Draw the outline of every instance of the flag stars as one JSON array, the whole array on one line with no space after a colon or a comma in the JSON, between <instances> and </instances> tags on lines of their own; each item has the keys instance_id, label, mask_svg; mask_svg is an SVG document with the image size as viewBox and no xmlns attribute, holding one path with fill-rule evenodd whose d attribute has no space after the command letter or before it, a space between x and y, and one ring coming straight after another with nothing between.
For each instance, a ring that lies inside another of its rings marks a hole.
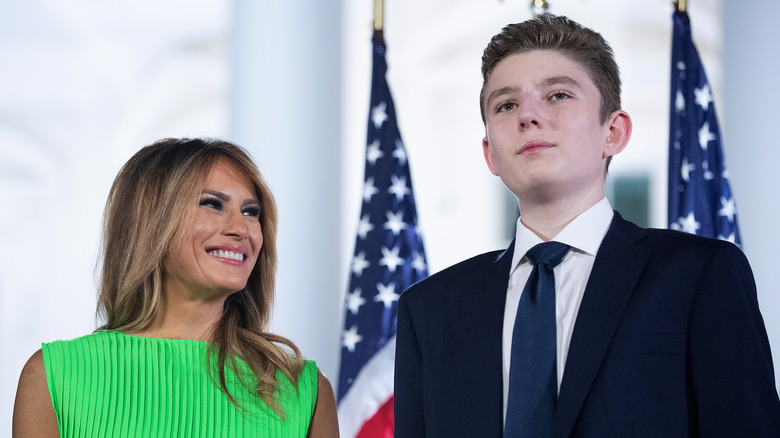
<instances>
[{"instance_id":1,"label":"flag stars","mask_svg":"<svg viewBox=\"0 0 780 438\"><path fill-rule=\"evenodd\" d=\"M387 266L391 273L394 273L397 267L404 264L406 262L400 256L399 258L400 247L395 247L391 250L384 246L381 250L383 256L379 263L383 266Z\"/></svg>"},{"instance_id":2,"label":"flag stars","mask_svg":"<svg viewBox=\"0 0 780 438\"><path fill-rule=\"evenodd\" d=\"M349 352L354 352L357 343L362 341L363 337L357 333L357 326L353 325L351 328L343 333L343 338L342 345L347 348Z\"/></svg>"},{"instance_id":3,"label":"flag stars","mask_svg":"<svg viewBox=\"0 0 780 438\"><path fill-rule=\"evenodd\" d=\"M400 139L396 139L395 144L396 147L393 153L393 156L398 159L401 165L405 165L406 163L406 154L404 148L403 143Z\"/></svg>"},{"instance_id":4,"label":"flag stars","mask_svg":"<svg viewBox=\"0 0 780 438\"><path fill-rule=\"evenodd\" d=\"M363 192L363 198L364 202L369 202L374 194L379 193L379 189L374 185L374 177L368 177L364 183Z\"/></svg>"},{"instance_id":5,"label":"flag stars","mask_svg":"<svg viewBox=\"0 0 780 438\"><path fill-rule=\"evenodd\" d=\"M377 106L373 107L371 113L371 119L376 129L379 129L388 118L386 111L387 106L386 102L380 102Z\"/></svg>"},{"instance_id":6,"label":"flag stars","mask_svg":"<svg viewBox=\"0 0 780 438\"><path fill-rule=\"evenodd\" d=\"M426 271L427 267L426 264L425 259L422 254L418 252L414 252L413 257L412 263L412 267L418 272L421 272Z\"/></svg>"},{"instance_id":7,"label":"flag stars","mask_svg":"<svg viewBox=\"0 0 780 438\"><path fill-rule=\"evenodd\" d=\"M693 212L691 212L685 217L680 217L675 225L675 229L692 234L696 234L696 233L701 226L699 222L696 221Z\"/></svg>"},{"instance_id":8,"label":"flag stars","mask_svg":"<svg viewBox=\"0 0 780 438\"><path fill-rule=\"evenodd\" d=\"M347 308L353 315L357 315L360 307L367 302L361 295L361 289L357 287L353 292L348 294L346 299L347 303Z\"/></svg>"},{"instance_id":9,"label":"flag stars","mask_svg":"<svg viewBox=\"0 0 780 438\"><path fill-rule=\"evenodd\" d=\"M359 277L362 275L363 270L369 267L370 263L365 257L365 253L366 252L362 251L355 256L352 261L352 272Z\"/></svg>"},{"instance_id":10,"label":"flag stars","mask_svg":"<svg viewBox=\"0 0 780 438\"><path fill-rule=\"evenodd\" d=\"M679 89L676 94L675 104L675 108L678 113L684 112L685 108L685 99L681 91Z\"/></svg>"},{"instance_id":11,"label":"flag stars","mask_svg":"<svg viewBox=\"0 0 780 438\"><path fill-rule=\"evenodd\" d=\"M379 283L377 285L378 294L374 298L374 302L382 302L386 309L391 307L393 303L399 299L400 295L395 293L395 283L392 282L386 285Z\"/></svg>"},{"instance_id":12,"label":"flag stars","mask_svg":"<svg viewBox=\"0 0 780 438\"><path fill-rule=\"evenodd\" d=\"M721 203L721 208L718 212L718 216L725 216L729 221L733 223L736 213L736 209L735 202L733 198L729 198L721 197L720 201Z\"/></svg>"},{"instance_id":13,"label":"flag stars","mask_svg":"<svg viewBox=\"0 0 780 438\"><path fill-rule=\"evenodd\" d=\"M358 224L358 236L362 239L366 239L367 233L373 230L374 226L370 221L369 214L364 214L360 220Z\"/></svg>"},{"instance_id":14,"label":"flag stars","mask_svg":"<svg viewBox=\"0 0 780 438\"><path fill-rule=\"evenodd\" d=\"M701 107L703 111L707 111L711 102L713 102L712 94L710 90L709 86L706 82L703 87L694 89L695 100L697 104Z\"/></svg>"},{"instance_id":15,"label":"flag stars","mask_svg":"<svg viewBox=\"0 0 780 438\"><path fill-rule=\"evenodd\" d=\"M407 225L403 220L403 211L399 211L399 212L395 214L388 210L386 214L387 220L384 225L384 229L391 230L395 236L398 236L402 230L406 229Z\"/></svg>"},{"instance_id":16,"label":"flag stars","mask_svg":"<svg viewBox=\"0 0 780 438\"><path fill-rule=\"evenodd\" d=\"M709 122L705 122L700 129L698 133L699 143L701 148L706 152L708 144L711 141L716 140L717 137L710 130Z\"/></svg>"},{"instance_id":17,"label":"flag stars","mask_svg":"<svg viewBox=\"0 0 780 438\"><path fill-rule=\"evenodd\" d=\"M729 236L724 236L719 234L717 237L720 241L721 240L727 241L734 244L738 243L736 241L736 235L733 231Z\"/></svg>"},{"instance_id":18,"label":"flag stars","mask_svg":"<svg viewBox=\"0 0 780 438\"><path fill-rule=\"evenodd\" d=\"M367 147L366 158L371 165L375 165L376 161L380 158L384 156L384 154L380 149L380 140L376 139Z\"/></svg>"},{"instance_id":19,"label":"flag stars","mask_svg":"<svg viewBox=\"0 0 780 438\"><path fill-rule=\"evenodd\" d=\"M688 162L686 157L684 157L682 162L681 171L681 175L682 179L686 182L690 182L690 175L691 171L695 170L695 165L692 163Z\"/></svg>"},{"instance_id":20,"label":"flag stars","mask_svg":"<svg viewBox=\"0 0 780 438\"><path fill-rule=\"evenodd\" d=\"M397 200L399 201L403 200L404 196L411 193L406 184L406 177L399 177L395 175L391 175L392 184L388 190L390 193L395 195Z\"/></svg>"}]
</instances>

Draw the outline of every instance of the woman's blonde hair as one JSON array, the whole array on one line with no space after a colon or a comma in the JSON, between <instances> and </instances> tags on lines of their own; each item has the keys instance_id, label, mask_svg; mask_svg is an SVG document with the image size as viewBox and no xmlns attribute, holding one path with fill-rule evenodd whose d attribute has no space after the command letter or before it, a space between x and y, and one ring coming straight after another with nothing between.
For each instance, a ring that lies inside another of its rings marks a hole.
<instances>
[{"instance_id":1,"label":"woman's blonde hair","mask_svg":"<svg viewBox=\"0 0 780 438\"><path fill-rule=\"evenodd\" d=\"M241 359L247 364L256 378L258 395L278 414L284 415L273 394L279 388L275 370L280 370L296 385L303 368L303 360L297 347L288 339L267 332L275 288L277 213L272 194L256 166L241 147L223 140L167 138L156 142L141 149L122 167L111 188L105 208L102 247L102 269L97 312L106 322L97 330L135 331L148 327L160 310L164 259L173 242L191 222L197 207L203 184L211 168L217 160L227 160L254 185L261 210L260 219L263 236L263 246L245 288L227 297L220 320L211 328L212 340L209 350L214 365L211 370L220 388L237 407L237 401L227 388L226 365L241 377L236 360ZM279 345L288 346L290 353Z\"/></svg>"}]
</instances>

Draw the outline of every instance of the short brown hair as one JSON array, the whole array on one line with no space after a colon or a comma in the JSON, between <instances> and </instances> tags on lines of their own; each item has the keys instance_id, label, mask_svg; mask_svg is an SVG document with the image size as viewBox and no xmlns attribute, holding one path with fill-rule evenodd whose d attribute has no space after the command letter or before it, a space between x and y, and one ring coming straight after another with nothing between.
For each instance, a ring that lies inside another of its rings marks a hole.
<instances>
[{"instance_id":1,"label":"short brown hair","mask_svg":"<svg viewBox=\"0 0 780 438\"><path fill-rule=\"evenodd\" d=\"M493 37L483 52L482 61L483 84L480 94L480 107L483 123L485 122L485 97L486 87L492 73L500 62L511 55L537 50L553 50L558 51L584 67L600 94L600 118L602 125L613 112L621 109L621 82L619 72L612 49L600 34L564 16L557 16L547 13L523 22L505 26L502 31Z\"/></svg>"}]
</instances>

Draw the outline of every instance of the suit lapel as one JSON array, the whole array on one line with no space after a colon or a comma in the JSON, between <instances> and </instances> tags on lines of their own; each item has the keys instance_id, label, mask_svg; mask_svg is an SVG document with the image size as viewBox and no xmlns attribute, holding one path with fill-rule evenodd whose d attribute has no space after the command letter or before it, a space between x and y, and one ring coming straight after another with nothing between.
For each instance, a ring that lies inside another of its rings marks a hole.
<instances>
[{"instance_id":1,"label":"suit lapel","mask_svg":"<svg viewBox=\"0 0 780 438\"><path fill-rule=\"evenodd\" d=\"M584 294L575 324L559 395L555 417L553 437L566 437L570 435L617 328L626 307L632 295L641 274L652 252L646 249L633 244L645 235L647 231L624 220L616 211L612 223L598 251Z\"/></svg>"},{"instance_id":2,"label":"suit lapel","mask_svg":"<svg viewBox=\"0 0 780 438\"><path fill-rule=\"evenodd\" d=\"M459 310L461 326L458 330L457 341L459 350L463 356L460 361L464 374L459 380L467 389L470 399L463 402L468 404L469 410L467 430L462 430L463 436L501 436L503 425L503 400L502 343L503 318L509 274L514 246L514 240L508 248L477 273L460 285Z\"/></svg>"}]
</instances>

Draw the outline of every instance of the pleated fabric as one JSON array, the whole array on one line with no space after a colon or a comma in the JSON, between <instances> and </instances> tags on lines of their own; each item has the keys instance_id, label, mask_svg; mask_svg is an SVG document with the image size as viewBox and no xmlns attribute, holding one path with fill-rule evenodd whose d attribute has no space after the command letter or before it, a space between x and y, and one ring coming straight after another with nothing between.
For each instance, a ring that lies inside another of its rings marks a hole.
<instances>
[{"instance_id":1,"label":"pleated fabric","mask_svg":"<svg viewBox=\"0 0 780 438\"><path fill-rule=\"evenodd\" d=\"M244 409L236 408L210 377L207 366L207 343L202 341L146 338L110 331L103 331L72 340L43 343L42 348L48 386L57 419L61 437L296 437L305 437L316 401L317 387L317 369L314 361L307 361L297 390L281 372L277 370L277 378L280 384L277 399L284 410L284 419L280 418L254 393L241 384L233 372L225 370L230 391ZM251 374L248 366L239 360L240 370Z\"/></svg>"}]
</instances>

